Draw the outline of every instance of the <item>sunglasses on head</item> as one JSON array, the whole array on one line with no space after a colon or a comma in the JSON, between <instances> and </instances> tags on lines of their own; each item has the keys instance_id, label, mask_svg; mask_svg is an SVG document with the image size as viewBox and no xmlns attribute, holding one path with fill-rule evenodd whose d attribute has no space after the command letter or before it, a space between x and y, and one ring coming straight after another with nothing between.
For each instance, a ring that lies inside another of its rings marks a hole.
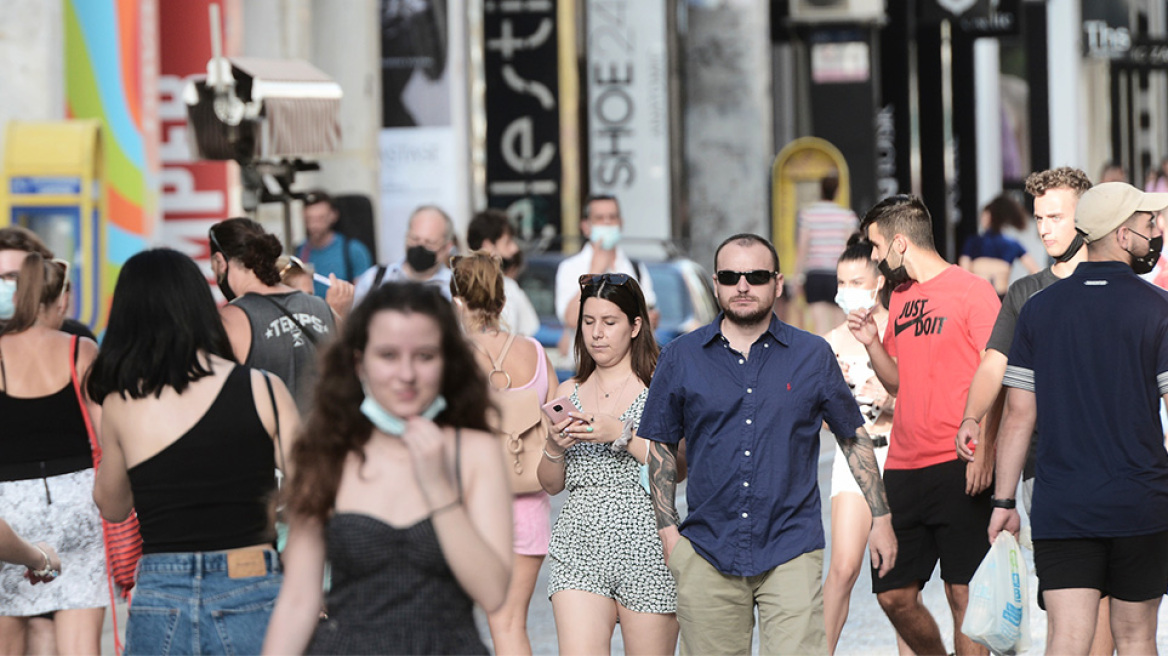
<instances>
[{"instance_id":1,"label":"sunglasses on head","mask_svg":"<svg viewBox=\"0 0 1168 656\"><path fill-rule=\"evenodd\" d=\"M742 272L729 270L720 270L716 272L716 277L717 281L720 285L729 286L736 285L739 281L741 277L745 277L747 282L751 285L762 285L767 283L778 275L777 272L759 269L755 270Z\"/></svg>"},{"instance_id":2,"label":"sunglasses on head","mask_svg":"<svg viewBox=\"0 0 1168 656\"><path fill-rule=\"evenodd\" d=\"M215 236L213 228L208 231L210 245L212 246L212 254L215 252L220 252L225 254L225 250L223 248L219 243Z\"/></svg>"},{"instance_id":3,"label":"sunglasses on head","mask_svg":"<svg viewBox=\"0 0 1168 656\"><path fill-rule=\"evenodd\" d=\"M605 273L601 274L584 274L580 276L578 282L581 287L598 286L605 284L620 286L627 284L631 278L628 274L620 273Z\"/></svg>"}]
</instances>

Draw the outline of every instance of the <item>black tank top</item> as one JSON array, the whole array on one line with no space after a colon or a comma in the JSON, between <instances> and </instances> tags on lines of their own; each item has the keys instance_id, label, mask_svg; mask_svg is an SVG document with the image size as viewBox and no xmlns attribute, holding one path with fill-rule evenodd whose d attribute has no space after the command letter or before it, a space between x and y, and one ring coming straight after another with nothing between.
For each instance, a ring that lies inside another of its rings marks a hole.
<instances>
[{"instance_id":1,"label":"black tank top","mask_svg":"<svg viewBox=\"0 0 1168 656\"><path fill-rule=\"evenodd\" d=\"M92 455L87 431L75 391L71 383L55 393L47 396L28 398L8 396L6 379L5 390L0 392L0 415L3 427L0 431L0 481L24 480L71 473L92 467Z\"/></svg>"},{"instance_id":2,"label":"black tank top","mask_svg":"<svg viewBox=\"0 0 1168 656\"><path fill-rule=\"evenodd\" d=\"M130 469L129 475L145 553L220 551L271 542L276 538L268 506L276 487L274 442L264 428L255 407L249 368L236 366L228 376L219 394L207 411L191 429L157 454Z\"/></svg>"},{"instance_id":3,"label":"black tank top","mask_svg":"<svg viewBox=\"0 0 1168 656\"><path fill-rule=\"evenodd\" d=\"M408 527L396 527L372 516L350 512L336 512L329 521L326 530L327 556L331 564L332 584L326 603L328 615L317 627L306 654L488 654L477 632L473 612L473 603L456 579L445 559L430 516ZM456 432L456 474L461 502L460 434Z\"/></svg>"}]
</instances>

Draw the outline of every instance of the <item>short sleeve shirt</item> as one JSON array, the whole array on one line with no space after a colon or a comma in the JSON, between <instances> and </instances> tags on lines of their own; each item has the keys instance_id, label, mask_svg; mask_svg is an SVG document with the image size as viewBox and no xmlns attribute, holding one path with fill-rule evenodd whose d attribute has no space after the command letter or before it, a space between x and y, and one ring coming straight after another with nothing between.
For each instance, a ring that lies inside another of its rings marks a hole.
<instances>
[{"instance_id":1,"label":"short sleeve shirt","mask_svg":"<svg viewBox=\"0 0 1168 656\"><path fill-rule=\"evenodd\" d=\"M1023 306L1033 295L1060 279L1048 268L1020 279L1011 284L1002 302L1002 306L994 325L986 350L992 349L1008 356L1014 335L1017 319Z\"/></svg>"},{"instance_id":2,"label":"short sleeve shirt","mask_svg":"<svg viewBox=\"0 0 1168 656\"><path fill-rule=\"evenodd\" d=\"M685 437L688 466L687 500L690 511L679 529L699 553L722 573L733 576L756 576L803 554L825 547L818 478L820 430L824 420L838 437L853 437L864 421L826 340L783 323L772 316L769 329L750 347L749 358L731 348L721 333L722 314L713 323L674 340L662 352L650 387L638 434L646 439L675 444Z\"/></svg>"},{"instance_id":3,"label":"short sleeve shirt","mask_svg":"<svg viewBox=\"0 0 1168 656\"><path fill-rule=\"evenodd\" d=\"M1033 298L1021 309L1004 385L1034 392L1040 434L1031 520L1035 539L1139 536L1168 530L1168 463L1159 416L1160 397L1168 391L1168 293L1139 279L1128 265L1118 262L1083 262L1070 277L1054 283Z\"/></svg>"},{"instance_id":4,"label":"short sleeve shirt","mask_svg":"<svg viewBox=\"0 0 1168 656\"><path fill-rule=\"evenodd\" d=\"M567 308L572 299L580 291L579 280L581 275L589 273L593 252L593 244L587 243L580 252L561 261L557 269L555 284L555 296L554 300L556 315L563 322ZM656 297L651 278L643 262L636 266L618 246L613 265L608 273L623 273L636 278L644 296L647 306L651 308L656 307Z\"/></svg>"},{"instance_id":5,"label":"short sleeve shirt","mask_svg":"<svg viewBox=\"0 0 1168 656\"><path fill-rule=\"evenodd\" d=\"M982 235L970 237L965 243L962 254L974 259L982 257L996 258L1011 263L1026 254L1025 248L1016 240L1000 233L987 233Z\"/></svg>"},{"instance_id":6,"label":"short sleeve shirt","mask_svg":"<svg viewBox=\"0 0 1168 656\"><path fill-rule=\"evenodd\" d=\"M372 258L366 246L358 240L350 238L335 232L333 238L328 245L320 249L312 249L307 242L300 245L297 251L300 258L304 261L312 264L315 272L327 277L330 273L343 280L352 282L362 272L366 271L372 264ZM314 294L323 298L329 289L322 283L314 280ZM349 256L346 261L345 254L347 249Z\"/></svg>"},{"instance_id":7,"label":"short sleeve shirt","mask_svg":"<svg viewBox=\"0 0 1168 656\"><path fill-rule=\"evenodd\" d=\"M896 289L891 298L888 326L883 339L885 350L898 360L899 385L891 438L885 469L918 469L956 459L952 438L958 431L970 385L1000 307L997 294L987 281L956 266L951 266L925 283L915 283Z\"/></svg>"}]
</instances>

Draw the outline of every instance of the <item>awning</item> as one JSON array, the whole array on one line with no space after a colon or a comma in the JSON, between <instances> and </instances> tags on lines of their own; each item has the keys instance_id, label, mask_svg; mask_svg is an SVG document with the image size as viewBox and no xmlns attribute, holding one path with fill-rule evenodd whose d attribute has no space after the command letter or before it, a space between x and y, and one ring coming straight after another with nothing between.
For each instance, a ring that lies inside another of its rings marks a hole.
<instances>
[{"instance_id":1,"label":"awning","mask_svg":"<svg viewBox=\"0 0 1168 656\"><path fill-rule=\"evenodd\" d=\"M230 79L215 90L216 59L208 64L210 77L195 78L186 88L185 97L197 155L203 159L242 161L323 155L339 150L341 136L339 114L342 91L339 85L321 71L305 61L249 58L231 58L226 60L230 67Z\"/></svg>"}]
</instances>

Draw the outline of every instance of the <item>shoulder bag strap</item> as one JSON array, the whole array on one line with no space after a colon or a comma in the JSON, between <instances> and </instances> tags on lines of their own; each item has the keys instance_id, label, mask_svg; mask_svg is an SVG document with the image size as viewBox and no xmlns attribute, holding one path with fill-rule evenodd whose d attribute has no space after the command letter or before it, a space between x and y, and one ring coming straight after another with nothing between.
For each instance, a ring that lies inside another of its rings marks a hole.
<instances>
[{"instance_id":1,"label":"shoulder bag strap","mask_svg":"<svg viewBox=\"0 0 1168 656\"><path fill-rule=\"evenodd\" d=\"M261 294L252 294L263 299L270 303L274 306L297 326L309 341L315 346L317 346L317 339L312 330L306 327L290 312L281 304L267 295Z\"/></svg>"},{"instance_id":2,"label":"shoulder bag strap","mask_svg":"<svg viewBox=\"0 0 1168 656\"><path fill-rule=\"evenodd\" d=\"M337 232L337 235L341 240L345 274L345 280L349 281L353 280L353 274L350 249L352 243L343 235Z\"/></svg>"},{"instance_id":3,"label":"shoulder bag strap","mask_svg":"<svg viewBox=\"0 0 1168 656\"><path fill-rule=\"evenodd\" d=\"M284 454L282 446L279 412L274 393L274 389L271 381L269 372L261 370L272 406L275 422L275 438L277 447L277 451L280 461L279 469L282 475L286 473L286 464L284 460Z\"/></svg>"},{"instance_id":4,"label":"shoulder bag strap","mask_svg":"<svg viewBox=\"0 0 1168 656\"><path fill-rule=\"evenodd\" d=\"M370 292L371 291L378 289L381 285L387 272L387 265L378 265L378 270L373 283L370 288Z\"/></svg>"},{"instance_id":5,"label":"shoulder bag strap","mask_svg":"<svg viewBox=\"0 0 1168 656\"><path fill-rule=\"evenodd\" d=\"M96 439L90 415L81 388L76 366L79 353L79 340L78 336L71 336L71 342L72 358L70 362L71 381L82 415L91 447L95 471L101 460L101 448Z\"/></svg>"}]
</instances>

